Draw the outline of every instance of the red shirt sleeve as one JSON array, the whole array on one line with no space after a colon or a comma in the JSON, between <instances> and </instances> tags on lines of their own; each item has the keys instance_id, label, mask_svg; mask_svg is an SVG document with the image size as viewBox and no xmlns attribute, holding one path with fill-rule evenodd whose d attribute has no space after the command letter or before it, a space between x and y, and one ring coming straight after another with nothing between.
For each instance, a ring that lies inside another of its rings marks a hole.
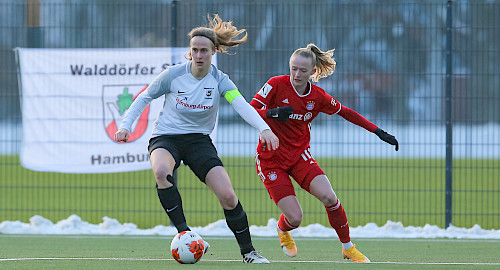
<instances>
[{"instance_id":1,"label":"red shirt sleeve","mask_svg":"<svg viewBox=\"0 0 500 270\"><path fill-rule=\"evenodd\" d=\"M330 115L338 113L341 109L342 106L341 105L336 99L327 93L322 90L323 94L322 92L323 105L321 110L322 112Z\"/></svg>"},{"instance_id":2,"label":"red shirt sleeve","mask_svg":"<svg viewBox=\"0 0 500 270\"><path fill-rule=\"evenodd\" d=\"M274 78L270 78L255 95L250 103L250 105L254 107L261 117L265 119L267 118L267 107L270 103L276 91L275 89L276 87L276 83Z\"/></svg>"},{"instance_id":3,"label":"red shirt sleeve","mask_svg":"<svg viewBox=\"0 0 500 270\"><path fill-rule=\"evenodd\" d=\"M250 103L250 105L254 107L255 109L263 119L266 119L267 117L267 109L261 109L266 107L261 103L255 99L251 99L253 100Z\"/></svg>"},{"instance_id":4,"label":"red shirt sleeve","mask_svg":"<svg viewBox=\"0 0 500 270\"><path fill-rule=\"evenodd\" d=\"M348 121L352 123L362 127L371 132L374 132L378 127L374 124L361 115L355 111L345 106L342 106L340 111L338 112L338 116L339 115Z\"/></svg>"}]
</instances>

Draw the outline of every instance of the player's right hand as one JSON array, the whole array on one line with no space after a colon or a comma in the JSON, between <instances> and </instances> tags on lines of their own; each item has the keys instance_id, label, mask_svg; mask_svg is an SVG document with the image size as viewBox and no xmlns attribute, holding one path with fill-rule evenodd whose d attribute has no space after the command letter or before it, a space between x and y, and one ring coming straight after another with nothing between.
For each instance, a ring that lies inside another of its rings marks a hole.
<instances>
[{"instance_id":1,"label":"player's right hand","mask_svg":"<svg viewBox=\"0 0 500 270\"><path fill-rule=\"evenodd\" d=\"M121 128L115 133L114 137L115 141L120 142L127 142L128 138L129 138L130 132L128 130Z\"/></svg>"},{"instance_id":2,"label":"player's right hand","mask_svg":"<svg viewBox=\"0 0 500 270\"><path fill-rule=\"evenodd\" d=\"M294 110L293 107L289 106L285 107L279 107L267 110L267 118L270 119L274 119L278 121L286 121L288 120L290 115L292 114Z\"/></svg>"},{"instance_id":3,"label":"player's right hand","mask_svg":"<svg viewBox=\"0 0 500 270\"><path fill-rule=\"evenodd\" d=\"M262 143L265 145L269 146L271 148L268 150L276 150L279 146L279 140L277 136L269 129L265 129L267 130L262 131L259 136Z\"/></svg>"}]
</instances>

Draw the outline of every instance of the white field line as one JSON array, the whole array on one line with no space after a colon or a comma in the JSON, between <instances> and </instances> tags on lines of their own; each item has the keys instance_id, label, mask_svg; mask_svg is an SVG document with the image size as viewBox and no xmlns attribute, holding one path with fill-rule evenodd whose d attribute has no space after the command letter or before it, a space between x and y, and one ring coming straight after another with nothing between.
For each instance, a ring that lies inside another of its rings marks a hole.
<instances>
[{"instance_id":1,"label":"white field line","mask_svg":"<svg viewBox=\"0 0 500 270\"><path fill-rule=\"evenodd\" d=\"M163 259L141 258L2 258L0 262L5 261L18 261L41 260L98 260L121 261L175 261L172 259ZM444 263L435 262L437 263L427 262L371 262L368 264L384 264L407 265L463 265L486 266L500 266L500 263L462 263L458 262ZM296 260L288 260L284 261L278 260L274 260L270 262L277 263L351 263L353 262L341 261L325 261L303 260L302 261ZM241 262L241 260L219 260L207 259L202 261L217 262Z\"/></svg>"},{"instance_id":2,"label":"white field line","mask_svg":"<svg viewBox=\"0 0 500 270\"><path fill-rule=\"evenodd\" d=\"M108 238L113 239L119 238L140 239L166 239L171 240L174 235L170 236L148 235L75 235L54 235L32 234L0 234L0 237L40 238L75 238L104 239ZM444 238L352 238L356 241L392 242L396 241L415 242L498 242L498 239L466 239ZM300 241L300 240L329 241L338 241L338 238L326 237L328 238L304 237L294 237L294 239ZM262 240L277 241L277 235L275 236L252 236L252 240ZM235 240L234 236L204 236L203 239Z\"/></svg>"}]
</instances>

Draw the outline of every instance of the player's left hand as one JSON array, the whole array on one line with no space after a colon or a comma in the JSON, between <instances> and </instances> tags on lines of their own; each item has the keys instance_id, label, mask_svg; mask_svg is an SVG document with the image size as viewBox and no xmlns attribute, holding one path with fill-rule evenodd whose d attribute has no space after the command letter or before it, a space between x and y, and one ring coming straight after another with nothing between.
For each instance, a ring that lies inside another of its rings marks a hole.
<instances>
[{"instance_id":1,"label":"player's left hand","mask_svg":"<svg viewBox=\"0 0 500 270\"><path fill-rule=\"evenodd\" d=\"M259 134L260 140L262 143L270 147L269 151L270 150L276 150L279 146L279 140L277 136L269 129L266 129Z\"/></svg>"},{"instance_id":2,"label":"player's left hand","mask_svg":"<svg viewBox=\"0 0 500 270\"><path fill-rule=\"evenodd\" d=\"M374 133L382 140L392 145L395 145L395 151L398 151L399 147L397 139L394 136L379 128L377 128Z\"/></svg>"}]
</instances>

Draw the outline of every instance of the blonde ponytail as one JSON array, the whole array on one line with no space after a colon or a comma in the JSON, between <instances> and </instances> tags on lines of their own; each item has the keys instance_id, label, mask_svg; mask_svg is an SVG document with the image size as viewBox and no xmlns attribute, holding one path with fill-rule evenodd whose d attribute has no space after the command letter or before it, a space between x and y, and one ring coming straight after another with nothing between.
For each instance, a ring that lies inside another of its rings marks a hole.
<instances>
[{"instance_id":1,"label":"blonde ponytail","mask_svg":"<svg viewBox=\"0 0 500 270\"><path fill-rule=\"evenodd\" d=\"M300 48L295 51L292 56L296 55L300 55L305 57L312 58L312 63L316 68L316 72L310 78L315 82L319 81L319 79L327 77L334 73L336 65L336 63L333 57L334 51L336 49L332 49L325 52L319 49L315 44L311 43L305 48Z\"/></svg>"}]
</instances>

